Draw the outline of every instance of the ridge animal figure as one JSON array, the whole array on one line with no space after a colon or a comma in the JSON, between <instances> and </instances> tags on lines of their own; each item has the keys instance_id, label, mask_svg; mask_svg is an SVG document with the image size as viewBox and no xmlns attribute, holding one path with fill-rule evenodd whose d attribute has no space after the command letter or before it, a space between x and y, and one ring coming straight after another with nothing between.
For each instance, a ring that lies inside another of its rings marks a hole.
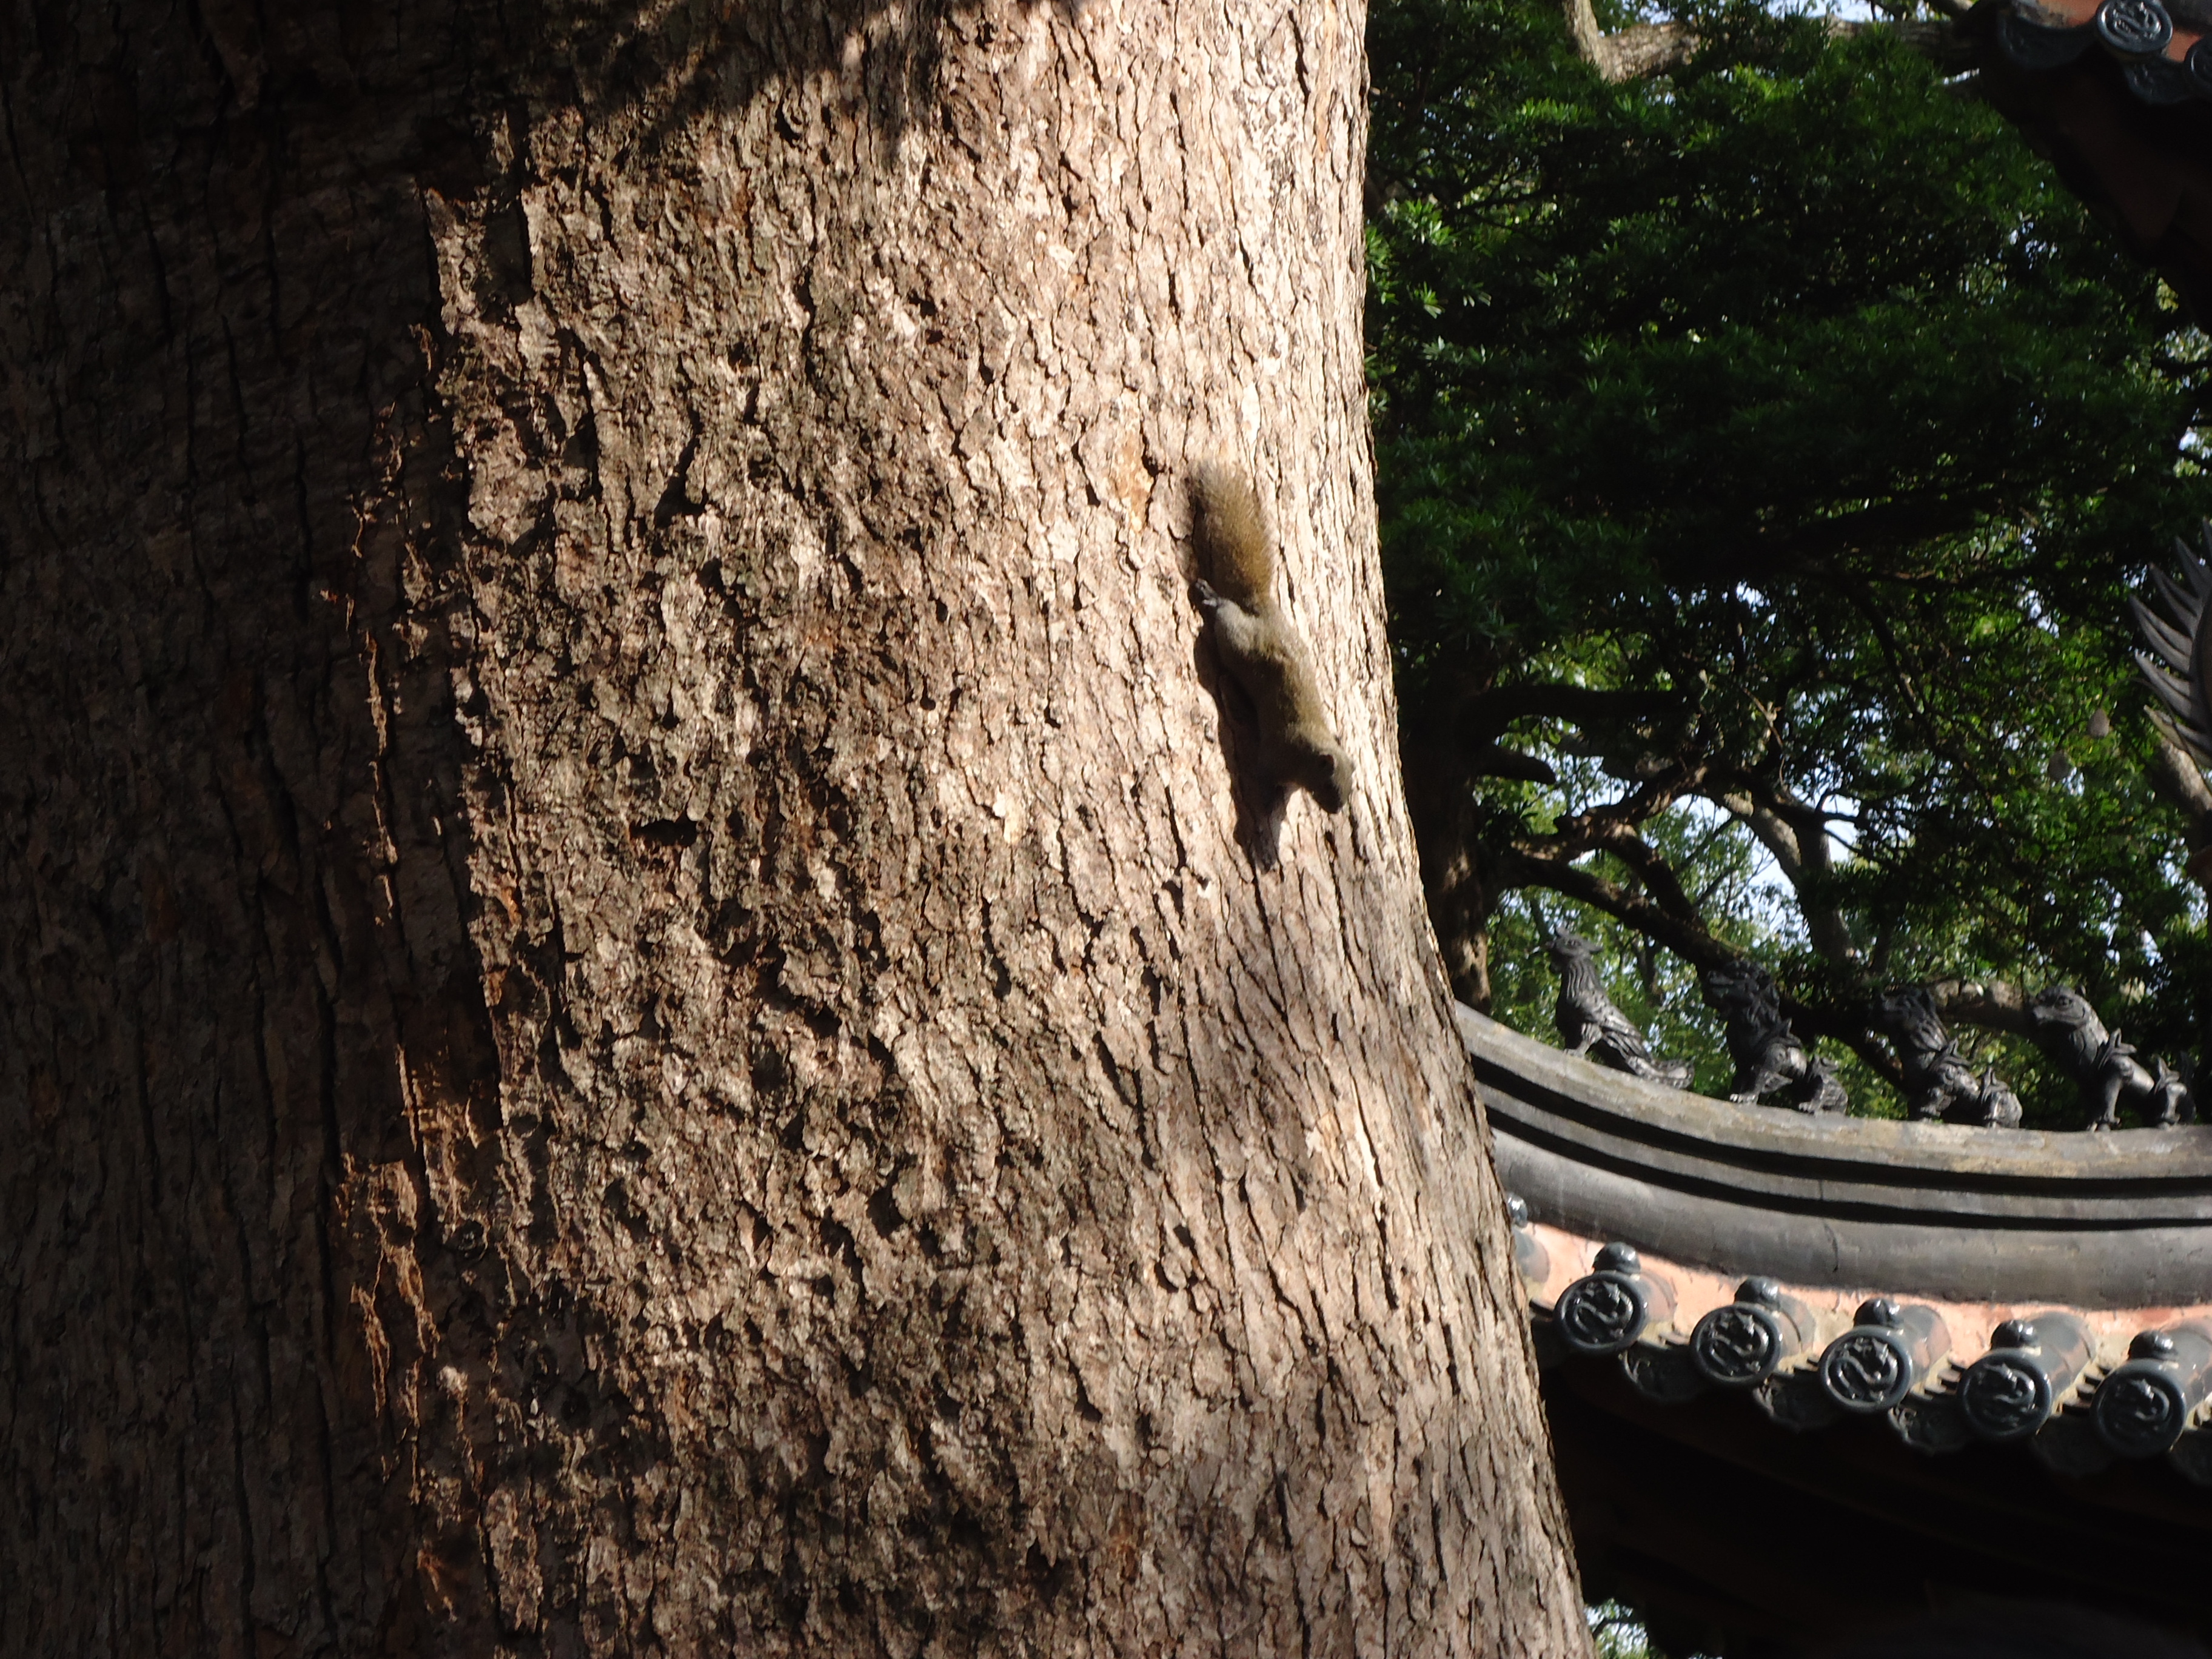
<instances>
[{"instance_id":1,"label":"ridge animal figure","mask_svg":"<svg viewBox=\"0 0 2212 1659\"><path fill-rule=\"evenodd\" d=\"M1553 1018L1561 1039L1572 1054L1587 1056L1604 1065L1676 1089L1686 1088L1692 1071L1687 1063L1654 1059L1643 1034L1613 1003L1596 976L1589 942L1566 930L1559 930L1548 937L1545 945L1560 979Z\"/></svg>"},{"instance_id":2,"label":"ridge animal figure","mask_svg":"<svg viewBox=\"0 0 2212 1659\"><path fill-rule=\"evenodd\" d=\"M2015 1094L1989 1068L1978 1079L1957 1049L1938 1013L1932 995L1923 987L1885 994L1877 1006L1878 1024L1891 1039L1904 1074L1904 1085L1915 1119L2009 1128L2019 1127L2022 1109Z\"/></svg>"},{"instance_id":3,"label":"ridge animal figure","mask_svg":"<svg viewBox=\"0 0 2212 1659\"><path fill-rule=\"evenodd\" d=\"M2116 1127L2118 1106L2124 1101L2136 1105L2146 1121L2162 1127L2196 1121L2196 1108L2190 1085L2161 1059L2155 1060L2155 1073L2146 1068L2117 1030L2108 1034L2094 1008L2075 988L2057 985L2038 994L2029 1003L2030 1035L2044 1052L2074 1079L2092 1115L2089 1128L2106 1131Z\"/></svg>"},{"instance_id":4,"label":"ridge animal figure","mask_svg":"<svg viewBox=\"0 0 2212 1659\"><path fill-rule=\"evenodd\" d=\"M1815 1060L1792 1030L1779 1006L1779 994L1770 974L1758 963L1747 960L1700 972L1700 985L1707 1001L1725 1020L1727 1044L1736 1068L1729 1098L1738 1103L1759 1103L1775 1092L1787 1090L1786 1104L1807 1114L1848 1109L1848 1095L1826 1063Z\"/></svg>"},{"instance_id":5,"label":"ridge animal figure","mask_svg":"<svg viewBox=\"0 0 2212 1659\"><path fill-rule=\"evenodd\" d=\"M1995 1066L1985 1067L1980 1078L1975 1106L1979 1116L1968 1120L1986 1127L2015 1128L2020 1126L2023 1114L2022 1105L2016 1095L2003 1080L1996 1075Z\"/></svg>"},{"instance_id":6,"label":"ridge animal figure","mask_svg":"<svg viewBox=\"0 0 2212 1659\"><path fill-rule=\"evenodd\" d=\"M1832 1063L1816 1054L1808 1058L1806 1076L1799 1082L1790 1102L1798 1111L1810 1115L1847 1112L1849 1106L1849 1095L1844 1085L1834 1078Z\"/></svg>"}]
</instances>

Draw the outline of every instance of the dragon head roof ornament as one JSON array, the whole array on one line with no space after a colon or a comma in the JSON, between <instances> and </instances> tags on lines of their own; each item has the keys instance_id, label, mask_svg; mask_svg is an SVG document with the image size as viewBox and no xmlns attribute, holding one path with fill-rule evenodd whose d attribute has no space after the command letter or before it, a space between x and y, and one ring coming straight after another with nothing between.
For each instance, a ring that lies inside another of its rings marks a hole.
<instances>
[{"instance_id":1,"label":"dragon head roof ornament","mask_svg":"<svg viewBox=\"0 0 2212 1659\"><path fill-rule=\"evenodd\" d=\"M2164 707L2152 709L2152 719L2160 730L2203 765L2212 765L2212 704L2207 704L2208 688L2212 686L2212 631L2201 627L2208 599L2212 599L2212 567L2178 538L2174 544L2184 580L2179 583L2154 565L2150 572L2164 613L2130 596L2128 603L2131 616L2150 650L2134 653L2145 681ZM2212 557L2212 522L2202 530L2205 555Z\"/></svg>"},{"instance_id":2,"label":"dragon head roof ornament","mask_svg":"<svg viewBox=\"0 0 2212 1659\"><path fill-rule=\"evenodd\" d=\"M2212 521L2201 529L2204 558L2177 538L2174 545L2183 578L2179 582L2155 565L2150 573L2160 604L2156 608L2131 595L2128 602L2130 615L2149 649L2134 653L2142 676L2159 702L2148 711L2154 727L2202 768L2212 765L2212 630L2202 626L2208 599L2212 598ZM2198 850L2188 861L2189 874L2201 880L2212 877L2212 846Z\"/></svg>"}]
</instances>

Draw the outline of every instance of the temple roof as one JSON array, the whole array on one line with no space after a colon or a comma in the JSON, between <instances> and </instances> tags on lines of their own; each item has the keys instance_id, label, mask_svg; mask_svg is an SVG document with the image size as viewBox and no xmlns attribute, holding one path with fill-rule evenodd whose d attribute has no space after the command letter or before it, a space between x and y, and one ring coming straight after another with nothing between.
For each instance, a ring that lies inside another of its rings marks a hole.
<instances>
[{"instance_id":1,"label":"temple roof","mask_svg":"<svg viewBox=\"0 0 2212 1659\"><path fill-rule=\"evenodd\" d=\"M2062 1133L1885 1121L1743 1106L1664 1088L1574 1057L1462 1009L1462 1031L1488 1103L1501 1176L1528 1200L1537 1219L1596 1238L1621 1237L1676 1261L1735 1276L1760 1273L1795 1283L1992 1304L2035 1300L2098 1310L2212 1304L2212 1126Z\"/></svg>"},{"instance_id":2,"label":"temple roof","mask_svg":"<svg viewBox=\"0 0 2212 1659\"><path fill-rule=\"evenodd\" d=\"M1984 96L2053 161L2068 185L2117 228L2134 251L2160 270L2201 326L2212 320L2212 46L2204 39L2212 20L2209 0L1984 0L1966 20Z\"/></svg>"},{"instance_id":3,"label":"temple roof","mask_svg":"<svg viewBox=\"0 0 2212 1659\"><path fill-rule=\"evenodd\" d=\"M2212 1540L2212 1126L2062 1134L1805 1115L1686 1095L1574 1058L1462 1009L1462 1030L1483 1090L1500 1178L1516 1196L1516 1243L1567 1499L1594 1589L1621 1591L1703 1646L1787 1653L1796 1637L1960 1594L2067 1596L2212 1631L2197 1563Z\"/></svg>"}]
</instances>

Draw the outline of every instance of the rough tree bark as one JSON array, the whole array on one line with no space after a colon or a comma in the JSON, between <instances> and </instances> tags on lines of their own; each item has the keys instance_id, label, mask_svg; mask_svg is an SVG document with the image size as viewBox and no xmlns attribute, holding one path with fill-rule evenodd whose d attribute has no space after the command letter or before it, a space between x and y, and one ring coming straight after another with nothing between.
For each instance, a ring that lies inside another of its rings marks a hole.
<instances>
[{"instance_id":1,"label":"rough tree bark","mask_svg":"<svg viewBox=\"0 0 2212 1659\"><path fill-rule=\"evenodd\" d=\"M806 6L175 8L2 11L0 639L0 1650L9 1653L1578 1652L1586 1645L1479 1107L1453 1035L1397 780L1361 382L1362 8L1328 3ZM1250 740L1188 600L1183 468L1214 452L1250 463L1285 544L1285 592L1363 775L1340 819L1296 800L1277 823L1237 778Z\"/></svg>"}]
</instances>

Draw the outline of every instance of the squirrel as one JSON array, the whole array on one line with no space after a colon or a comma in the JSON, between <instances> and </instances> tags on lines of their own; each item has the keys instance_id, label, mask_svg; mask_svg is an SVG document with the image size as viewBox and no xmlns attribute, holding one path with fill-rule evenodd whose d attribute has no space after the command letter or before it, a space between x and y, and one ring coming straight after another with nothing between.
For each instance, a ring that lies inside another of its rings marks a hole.
<instances>
[{"instance_id":1,"label":"squirrel","mask_svg":"<svg viewBox=\"0 0 2212 1659\"><path fill-rule=\"evenodd\" d=\"M1303 787L1331 814L1342 811L1352 775L1352 761L1338 742L1326 715L1304 645L1273 596L1274 552L1264 526L1259 499L1249 477L1232 467L1208 464L1194 468L1189 481L1194 541L1205 576L1191 584L1192 598L1208 617L1223 663L1255 705L1260 732L1259 769L1279 789Z\"/></svg>"}]
</instances>

